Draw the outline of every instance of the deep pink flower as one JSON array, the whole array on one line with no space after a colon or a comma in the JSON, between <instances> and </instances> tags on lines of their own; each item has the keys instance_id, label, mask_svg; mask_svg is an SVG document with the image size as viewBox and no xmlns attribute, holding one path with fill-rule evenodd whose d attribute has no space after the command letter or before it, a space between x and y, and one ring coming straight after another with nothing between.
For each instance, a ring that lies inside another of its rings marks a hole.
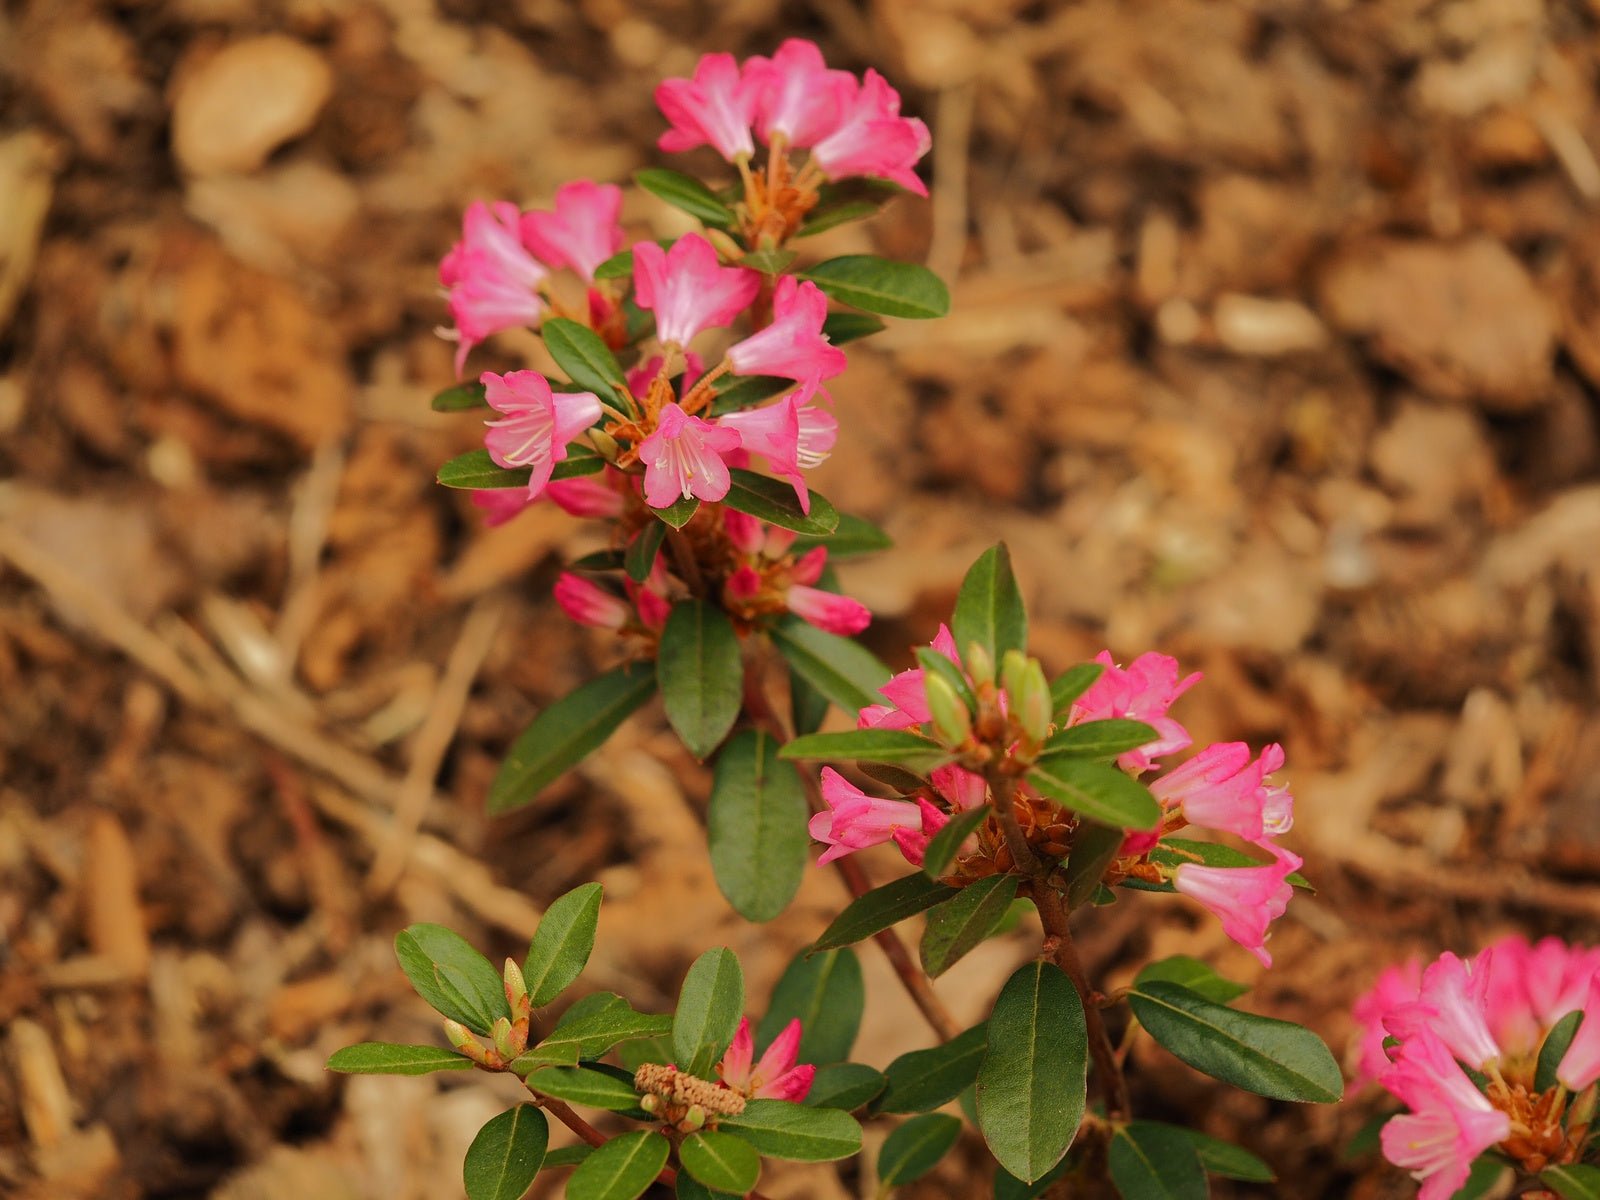
<instances>
[{"instance_id":1,"label":"deep pink flower","mask_svg":"<svg viewBox=\"0 0 1600 1200\"><path fill-rule=\"evenodd\" d=\"M900 96L877 71L868 69L861 84L843 102L837 127L812 147L813 157L830 179L861 175L887 178L920 196L927 196L927 189L912 168L931 146L931 138L923 121L899 116Z\"/></svg>"},{"instance_id":2,"label":"deep pink flower","mask_svg":"<svg viewBox=\"0 0 1600 1200\"><path fill-rule=\"evenodd\" d=\"M826 546L816 546L802 554L790 569L790 577L792 582L810 585L818 582L825 570L828 553Z\"/></svg>"},{"instance_id":3,"label":"deep pink flower","mask_svg":"<svg viewBox=\"0 0 1600 1200\"><path fill-rule=\"evenodd\" d=\"M748 1018L742 1018L734 1037L717 1069L722 1084L748 1098L775 1099L799 1103L809 1093L816 1069L812 1064L796 1065L803 1027L798 1019L791 1020L768 1047L759 1060L755 1060L752 1032Z\"/></svg>"},{"instance_id":4,"label":"deep pink flower","mask_svg":"<svg viewBox=\"0 0 1600 1200\"><path fill-rule=\"evenodd\" d=\"M924 797L917 796L914 802L922 815L921 829L897 828L892 835L892 839L908 862L915 866L922 866L927 847L934 835L949 822L950 817Z\"/></svg>"},{"instance_id":5,"label":"deep pink flower","mask_svg":"<svg viewBox=\"0 0 1600 1200\"><path fill-rule=\"evenodd\" d=\"M726 507L723 511L724 527L734 547L742 554L749 556L755 556L761 553L765 544L765 533L759 521L748 515Z\"/></svg>"},{"instance_id":6,"label":"deep pink flower","mask_svg":"<svg viewBox=\"0 0 1600 1200\"><path fill-rule=\"evenodd\" d=\"M987 783L981 775L956 765L952 764L935 769L930 775L930 780L937 792L942 796L958 811L964 811L979 807L986 803L988 796Z\"/></svg>"},{"instance_id":7,"label":"deep pink flower","mask_svg":"<svg viewBox=\"0 0 1600 1200\"><path fill-rule=\"evenodd\" d=\"M1303 860L1284 848L1269 843L1264 847L1273 853L1275 862L1261 866L1244 868L1222 868L1186 863L1176 868L1172 881L1175 889L1202 904L1220 919L1225 933L1236 942L1253 952L1264 966L1271 966L1271 955L1265 948L1268 926L1286 910L1293 888L1285 879L1300 868Z\"/></svg>"},{"instance_id":8,"label":"deep pink flower","mask_svg":"<svg viewBox=\"0 0 1600 1200\"><path fill-rule=\"evenodd\" d=\"M1547 937L1534 944L1527 952L1524 963L1526 985L1534 1008L1543 1026L1553 1025L1567 1014L1584 1006L1589 994L1590 982L1600 970L1600 947L1572 947L1558 938Z\"/></svg>"},{"instance_id":9,"label":"deep pink flower","mask_svg":"<svg viewBox=\"0 0 1600 1200\"><path fill-rule=\"evenodd\" d=\"M710 502L721 500L729 491L731 476L722 455L739 447L739 433L685 413L675 402L663 407L658 417L656 430L639 444L639 459L645 466L644 493L647 503L654 508L667 508L680 499L692 496Z\"/></svg>"},{"instance_id":10,"label":"deep pink flower","mask_svg":"<svg viewBox=\"0 0 1600 1200\"><path fill-rule=\"evenodd\" d=\"M1147 723L1157 730L1158 740L1119 756L1118 763L1125 769L1137 773L1150 769L1155 758L1189 747L1192 741L1184 726L1166 715L1168 707L1202 676L1197 672L1179 680L1177 659L1150 651L1141 655L1125 668L1118 668L1107 650L1095 658L1106 670L1072 706L1072 724L1111 718L1126 718Z\"/></svg>"},{"instance_id":11,"label":"deep pink flower","mask_svg":"<svg viewBox=\"0 0 1600 1200\"><path fill-rule=\"evenodd\" d=\"M1396 1007L1385 1020L1385 1028L1392 1035L1406 1041L1425 1031L1441 1039L1455 1057L1480 1070L1501 1057L1502 1052L1487 1024L1487 985L1489 972L1484 968L1493 951L1485 951L1472 966L1452 953L1445 953L1425 969L1417 1002Z\"/></svg>"},{"instance_id":12,"label":"deep pink flower","mask_svg":"<svg viewBox=\"0 0 1600 1200\"><path fill-rule=\"evenodd\" d=\"M704 329L727 324L752 303L760 289L760 275L744 268L722 267L710 242L696 233L680 237L668 251L648 240L634 245L635 300L640 307L654 312L659 342L686 348L695 336Z\"/></svg>"},{"instance_id":13,"label":"deep pink flower","mask_svg":"<svg viewBox=\"0 0 1600 1200\"><path fill-rule=\"evenodd\" d=\"M706 54L697 63L692 79L670 78L657 85L655 101L672 128L660 136L657 147L672 154L709 144L729 162L751 156L754 150L750 127L754 120L760 80L742 72L732 55L725 53Z\"/></svg>"},{"instance_id":14,"label":"deep pink flower","mask_svg":"<svg viewBox=\"0 0 1600 1200\"><path fill-rule=\"evenodd\" d=\"M827 316L827 297L814 283L798 280L792 275L782 275L773 299L773 320L764 328L731 346L725 354L736 373L743 375L769 375L813 383L836 376L846 368L845 353L830 343L822 328Z\"/></svg>"},{"instance_id":15,"label":"deep pink flower","mask_svg":"<svg viewBox=\"0 0 1600 1200\"><path fill-rule=\"evenodd\" d=\"M1557 1079L1572 1092L1580 1092L1600 1079L1600 972L1590 978L1586 995L1581 1006L1574 1006L1573 1011L1581 1007L1584 1015L1577 1031L1558 1065Z\"/></svg>"},{"instance_id":16,"label":"deep pink flower","mask_svg":"<svg viewBox=\"0 0 1600 1200\"><path fill-rule=\"evenodd\" d=\"M459 377L470 349L498 331L538 323L544 306L537 290L549 271L521 242L518 209L510 202L473 203L464 214L462 240L454 245L441 262L439 272L441 284L449 291L448 303L459 341L454 366Z\"/></svg>"},{"instance_id":17,"label":"deep pink flower","mask_svg":"<svg viewBox=\"0 0 1600 1200\"><path fill-rule=\"evenodd\" d=\"M787 608L804 620L822 630L842 636L852 636L866 628L871 620L871 611L865 606L853 598L796 583L788 588L784 597Z\"/></svg>"},{"instance_id":18,"label":"deep pink flower","mask_svg":"<svg viewBox=\"0 0 1600 1200\"><path fill-rule=\"evenodd\" d=\"M612 519L621 515L625 506L623 493L607 479L615 474L609 466L603 474L550 481L544 493L570 516L587 519Z\"/></svg>"},{"instance_id":19,"label":"deep pink flower","mask_svg":"<svg viewBox=\"0 0 1600 1200\"><path fill-rule=\"evenodd\" d=\"M521 241L548 267L569 267L587 281L593 281L595 269L620 249L625 236L619 221L622 198L621 190L615 185L576 181L562 186L556 193L553 211L534 210L522 214L520 225Z\"/></svg>"},{"instance_id":20,"label":"deep pink flower","mask_svg":"<svg viewBox=\"0 0 1600 1200\"><path fill-rule=\"evenodd\" d=\"M1358 1026L1359 1061L1357 1067L1357 1084L1377 1081L1390 1066L1391 1060L1384 1044L1390 1036L1385 1024L1388 1017L1399 1008L1416 1003L1419 998L1422 976L1422 963L1414 957L1401 964L1387 967L1379 973L1372 987L1353 1005L1353 1015Z\"/></svg>"},{"instance_id":21,"label":"deep pink flower","mask_svg":"<svg viewBox=\"0 0 1600 1200\"><path fill-rule=\"evenodd\" d=\"M566 458L568 444L597 420L602 410L598 398L589 393L553 393L544 377L533 371L515 371L502 376L488 371L481 376L488 404L503 416L498 420L487 422L486 447L493 462L507 469L527 468L531 470L527 493L530 499L538 496L549 481L554 465Z\"/></svg>"},{"instance_id":22,"label":"deep pink flower","mask_svg":"<svg viewBox=\"0 0 1600 1200\"><path fill-rule=\"evenodd\" d=\"M1495 1109L1464 1074L1441 1039L1424 1030L1404 1042L1397 1050L1395 1062L1385 1071L1381 1082L1413 1111L1391 1119L1382 1130L1382 1145L1386 1159L1410 1171L1422 1184L1418 1200L1449 1200L1467 1179L1473 1162L1480 1154L1511 1135L1508 1115Z\"/></svg>"},{"instance_id":23,"label":"deep pink flower","mask_svg":"<svg viewBox=\"0 0 1600 1200\"><path fill-rule=\"evenodd\" d=\"M786 39L770 59L757 56L745 61L744 75L758 89L754 126L764 142L770 143L777 133L789 147L807 148L834 131L857 89L854 78L847 72L828 68L816 44L800 39Z\"/></svg>"},{"instance_id":24,"label":"deep pink flower","mask_svg":"<svg viewBox=\"0 0 1600 1200\"><path fill-rule=\"evenodd\" d=\"M874 705L861 709L858 715L858 728L909 729L931 721L932 715L927 705L923 669L913 668L894 675L879 691L890 703L886 705ZM961 663L950 629L943 622L930 645L932 649L948 658L959 667Z\"/></svg>"},{"instance_id":25,"label":"deep pink flower","mask_svg":"<svg viewBox=\"0 0 1600 1200\"><path fill-rule=\"evenodd\" d=\"M881 844L892 839L897 828L921 832L924 817L917 805L903 800L885 799L868 795L848 782L831 767L824 767L821 773L821 793L828 810L811 816L808 828L813 839L826 843L829 847L817 860L823 865L860 849Z\"/></svg>"},{"instance_id":26,"label":"deep pink flower","mask_svg":"<svg viewBox=\"0 0 1600 1200\"><path fill-rule=\"evenodd\" d=\"M1215 743L1149 785L1152 793L1170 807L1178 804L1189 823L1231 833L1256 843L1287 832L1292 825L1292 798L1285 788L1268 785L1264 779L1284 764L1282 746L1270 743L1253 763L1246 743Z\"/></svg>"},{"instance_id":27,"label":"deep pink flower","mask_svg":"<svg viewBox=\"0 0 1600 1200\"><path fill-rule=\"evenodd\" d=\"M765 455L773 472L793 485L803 512L809 513L810 504L809 491L802 472L825 461L837 440L838 424L832 414L814 402L816 394L807 387L767 407L729 413L719 419L720 424L739 432L744 450Z\"/></svg>"},{"instance_id":28,"label":"deep pink flower","mask_svg":"<svg viewBox=\"0 0 1600 1200\"><path fill-rule=\"evenodd\" d=\"M554 598L569 618L577 623L600 628L619 629L631 619L632 611L624 600L591 580L570 572L562 572L553 588Z\"/></svg>"},{"instance_id":29,"label":"deep pink flower","mask_svg":"<svg viewBox=\"0 0 1600 1200\"><path fill-rule=\"evenodd\" d=\"M501 525L518 515L534 502L535 498L529 496L524 488L493 488L475 490L470 493L470 502L483 513L485 527L493 528Z\"/></svg>"}]
</instances>

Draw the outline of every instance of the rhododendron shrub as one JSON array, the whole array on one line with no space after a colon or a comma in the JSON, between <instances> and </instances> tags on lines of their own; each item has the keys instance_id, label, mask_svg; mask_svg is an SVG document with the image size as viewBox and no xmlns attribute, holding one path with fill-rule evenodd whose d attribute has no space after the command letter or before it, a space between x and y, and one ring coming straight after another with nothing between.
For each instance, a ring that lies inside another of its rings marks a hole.
<instances>
[{"instance_id":1,"label":"rhododendron shrub","mask_svg":"<svg viewBox=\"0 0 1600 1200\"><path fill-rule=\"evenodd\" d=\"M945 286L923 267L860 254L815 261L806 236L926 190L917 172L931 139L882 75L831 69L810 42L787 41L766 58L708 54L690 76L660 83L661 149L716 164L712 182L653 167L635 182L702 225L669 241L627 241L616 186L575 181L529 212L507 201L473 204L441 268L462 374L482 343L511 328L535 329L559 372L486 370L438 395L436 409L481 415L483 444L442 466L439 482L468 491L485 524L501 524L546 501L602 530L604 548L566 565L552 599L572 621L614 634L616 665L545 708L513 744L487 796L491 813L524 806L654 698L688 752L712 765L707 852L719 888L737 914L758 923L782 914L809 869L837 871L854 898L791 963L754 1022L738 958L713 947L690 966L671 1013L642 1012L614 992L570 996L594 946L602 893L588 883L551 903L523 959L496 967L449 929L415 924L396 938L397 957L418 994L443 1017L446 1046L367 1043L335 1054L334 1071L408 1073L477 1069L518 1078L530 1099L489 1121L466 1154L468 1196L514 1200L544 1171L563 1171L573 1200L632 1200L658 1184L684 1197L757 1196L769 1160L844 1161L861 1151L865 1121L890 1126L874 1162L880 1198L929 1171L963 1138L986 1145L994 1161L968 1193L1039 1197L1093 1178L1131 1200L1204 1198L1209 1176L1270 1182L1273 1169L1245 1149L1138 1115L1124 1065L1134 1038L1149 1037L1201 1073L1279 1101L1334 1102L1343 1090L1337 1063L1313 1032L1234 1005L1246 989L1190 956L1149 963L1114 995L1095 986L1076 948L1073 923L1133 892L1165 893L1220 929L1267 967L1273 927L1303 880L1281 746L1194 745L1181 711L1201 678L1155 650L1121 664L1108 652L1051 677L1027 649L1027 618L1007 548L988 549L968 571L947 624L896 674L856 640L873 614L837 586L835 562L890 546L881 529L837 510L807 476L849 434L826 388L849 367L845 345L897 319L935 319L949 307ZM857 944L874 941L930 1029L930 1044L880 1068L853 1060L866 997ZM1038 950L1007 978L979 984L986 1020L967 1028L954 1021L930 983L986 940L1025 921ZM872 888L856 856L880 846L904 865L897 879ZM577 1135L576 1146L548 1149L550 1116ZM921 925L914 953L902 926Z\"/></svg>"}]
</instances>

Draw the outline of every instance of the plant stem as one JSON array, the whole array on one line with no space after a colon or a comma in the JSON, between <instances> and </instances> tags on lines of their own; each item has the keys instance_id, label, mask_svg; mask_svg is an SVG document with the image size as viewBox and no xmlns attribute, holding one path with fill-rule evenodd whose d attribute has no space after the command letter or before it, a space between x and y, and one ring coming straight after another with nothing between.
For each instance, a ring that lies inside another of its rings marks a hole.
<instances>
[{"instance_id":1,"label":"plant stem","mask_svg":"<svg viewBox=\"0 0 1600 1200\"><path fill-rule=\"evenodd\" d=\"M1016 783L1013 778L991 770L988 774L988 780L993 797L992 805L1017 871L1029 877L1040 877L1041 864L1029 845L1016 817L1014 804Z\"/></svg>"}]
</instances>

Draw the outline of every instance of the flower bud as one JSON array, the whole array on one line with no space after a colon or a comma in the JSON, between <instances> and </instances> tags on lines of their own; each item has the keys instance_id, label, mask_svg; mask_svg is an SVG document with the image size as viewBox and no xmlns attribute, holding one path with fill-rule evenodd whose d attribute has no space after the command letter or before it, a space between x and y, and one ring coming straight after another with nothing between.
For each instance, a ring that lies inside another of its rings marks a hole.
<instances>
[{"instance_id":1,"label":"flower bud","mask_svg":"<svg viewBox=\"0 0 1600 1200\"><path fill-rule=\"evenodd\" d=\"M509 957L505 960L503 978L506 996L508 1003L515 1011L519 999L527 995L526 983L522 972L518 964Z\"/></svg>"},{"instance_id":2,"label":"flower bud","mask_svg":"<svg viewBox=\"0 0 1600 1200\"><path fill-rule=\"evenodd\" d=\"M491 1027L492 1039L496 1049L505 1060L514 1059L522 1050L517 1045L510 1020L505 1017L498 1017Z\"/></svg>"},{"instance_id":3,"label":"flower bud","mask_svg":"<svg viewBox=\"0 0 1600 1200\"><path fill-rule=\"evenodd\" d=\"M965 704L948 681L936 673L929 671L924 674L925 694L935 729L942 740L948 745L957 746L964 744L971 736L971 718Z\"/></svg>"},{"instance_id":4,"label":"flower bud","mask_svg":"<svg viewBox=\"0 0 1600 1200\"><path fill-rule=\"evenodd\" d=\"M461 1051L478 1048L475 1039L469 1030L458 1022L447 1018L444 1022L444 1029L447 1038L453 1047Z\"/></svg>"},{"instance_id":5,"label":"flower bud","mask_svg":"<svg viewBox=\"0 0 1600 1200\"><path fill-rule=\"evenodd\" d=\"M1021 683L1021 694L1012 698L1017 702L1016 715L1025 735L1034 743L1041 743L1048 737L1053 715L1053 704L1049 684L1038 661L1030 658Z\"/></svg>"},{"instance_id":6,"label":"flower bud","mask_svg":"<svg viewBox=\"0 0 1600 1200\"><path fill-rule=\"evenodd\" d=\"M1597 1107L1597 1096L1600 1096L1600 1084L1591 1084L1574 1101L1569 1111L1568 1126L1574 1128L1590 1124L1595 1116Z\"/></svg>"},{"instance_id":7,"label":"flower bud","mask_svg":"<svg viewBox=\"0 0 1600 1200\"><path fill-rule=\"evenodd\" d=\"M1021 651L1013 649L1005 651L1000 668L1000 678L1003 689L1009 696L1011 711L1015 711L1016 706L1020 701L1028 659Z\"/></svg>"},{"instance_id":8,"label":"flower bud","mask_svg":"<svg viewBox=\"0 0 1600 1200\"><path fill-rule=\"evenodd\" d=\"M727 234L721 230L715 229L706 229L703 235L713 246L722 260L732 263L737 264L744 255L745 251Z\"/></svg>"},{"instance_id":9,"label":"flower bud","mask_svg":"<svg viewBox=\"0 0 1600 1200\"><path fill-rule=\"evenodd\" d=\"M620 453L620 448L617 442L610 434L600 429L591 429L586 432L589 439L596 452L609 463L615 463Z\"/></svg>"},{"instance_id":10,"label":"flower bud","mask_svg":"<svg viewBox=\"0 0 1600 1200\"><path fill-rule=\"evenodd\" d=\"M661 1106L662 1101L660 1097L653 1093L642 1096L639 1102L639 1107L646 1112L652 1114L657 1113Z\"/></svg>"},{"instance_id":11,"label":"flower bud","mask_svg":"<svg viewBox=\"0 0 1600 1200\"><path fill-rule=\"evenodd\" d=\"M678 1128L685 1133L697 1131L704 1126L706 1118L706 1111L699 1103L690 1106L684 1116L678 1123Z\"/></svg>"},{"instance_id":12,"label":"flower bud","mask_svg":"<svg viewBox=\"0 0 1600 1200\"><path fill-rule=\"evenodd\" d=\"M966 649L963 662L974 686L978 687L995 681L993 658L980 642L971 642Z\"/></svg>"}]
</instances>

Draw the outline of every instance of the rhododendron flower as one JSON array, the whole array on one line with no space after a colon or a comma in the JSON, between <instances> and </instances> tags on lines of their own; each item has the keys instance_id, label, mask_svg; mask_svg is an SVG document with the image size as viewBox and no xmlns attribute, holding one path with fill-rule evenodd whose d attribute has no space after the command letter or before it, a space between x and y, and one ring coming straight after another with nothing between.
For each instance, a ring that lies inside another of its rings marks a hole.
<instances>
[{"instance_id":1,"label":"rhododendron flower","mask_svg":"<svg viewBox=\"0 0 1600 1200\"><path fill-rule=\"evenodd\" d=\"M613 185L576 180L563 186L556 193L553 212L534 210L522 214L520 226L521 241L548 267L569 267L587 281L593 281L596 268L620 249L625 237L619 220L622 198L621 189Z\"/></svg>"},{"instance_id":2,"label":"rhododendron flower","mask_svg":"<svg viewBox=\"0 0 1600 1200\"><path fill-rule=\"evenodd\" d=\"M589 519L613 519L621 515L625 507L624 495L607 478L618 474L608 467L602 475L592 475L552 481L547 485L544 494L571 516Z\"/></svg>"},{"instance_id":3,"label":"rhododendron flower","mask_svg":"<svg viewBox=\"0 0 1600 1200\"><path fill-rule=\"evenodd\" d=\"M463 235L441 261L439 272L441 284L448 289L448 304L459 340L454 367L459 377L471 348L501 330L538 323L545 305L536 290L548 274L548 268L531 254L521 241L518 209L510 202L473 203L463 217Z\"/></svg>"},{"instance_id":4,"label":"rhododendron flower","mask_svg":"<svg viewBox=\"0 0 1600 1200\"><path fill-rule=\"evenodd\" d=\"M1285 879L1300 868L1302 860L1290 851L1269 843L1266 847L1274 854L1275 862L1257 867L1223 868L1187 863L1176 868L1172 881L1175 889L1202 904L1220 919L1225 933L1236 942L1253 952L1265 967L1271 965L1271 955L1265 948L1268 925L1285 912L1292 894L1292 887Z\"/></svg>"},{"instance_id":5,"label":"rhododendron flower","mask_svg":"<svg viewBox=\"0 0 1600 1200\"><path fill-rule=\"evenodd\" d=\"M727 324L754 301L760 289L760 275L744 268L722 267L710 242L696 233L680 237L668 251L653 242L641 242L634 246L635 299L640 307L654 312L659 342L684 348L703 329Z\"/></svg>"},{"instance_id":6,"label":"rhododendron flower","mask_svg":"<svg viewBox=\"0 0 1600 1200\"><path fill-rule=\"evenodd\" d=\"M821 793L828 810L811 816L808 827L812 838L829 846L817 861L824 865L857 850L891 841L899 828L921 833L925 815L916 804L902 800L885 799L868 795L848 782L831 767L824 767L821 773Z\"/></svg>"},{"instance_id":7,"label":"rhododendron flower","mask_svg":"<svg viewBox=\"0 0 1600 1200\"><path fill-rule=\"evenodd\" d=\"M1439 1038L1455 1057L1480 1070L1501 1057L1501 1050L1490 1031L1486 1020L1488 972L1484 968L1485 960L1492 956L1493 950L1485 951L1476 964L1470 964L1448 951L1424 971L1417 1001L1394 1008L1384 1021L1388 1033L1407 1041L1426 1031Z\"/></svg>"},{"instance_id":8,"label":"rhododendron flower","mask_svg":"<svg viewBox=\"0 0 1600 1200\"><path fill-rule=\"evenodd\" d=\"M953 764L934 769L929 776L935 789L958 811L965 811L979 807L987 803L988 793L987 783L981 775Z\"/></svg>"},{"instance_id":9,"label":"rhododendron flower","mask_svg":"<svg viewBox=\"0 0 1600 1200\"><path fill-rule=\"evenodd\" d=\"M1247 744L1242 742L1213 744L1150 784L1150 791L1165 804L1181 806L1183 815L1190 823L1230 833L1255 843L1288 831L1292 825L1292 798L1286 788L1267 785L1265 777L1283 766L1284 755L1280 744L1269 744L1252 764Z\"/></svg>"},{"instance_id":10,"label":"rhododendron flower","mask_svg":"<svg viewBox=\"0 0 1600 1200\"><path fill-rule=\"evenodd\" d=\"M624 600L592 581L571 572L562 572L553 588L554 598L569 618L580 624L602 628L619 629L627 623L632 614L630 607Z\"/></svg>"},{"instance_id":11,"label":"rhododendron flower","mask_svg":"<svg viewBox=\"0 0 1600 1200\"><path fill-rule=\"evenodd\" d=\"M1414 957L1401 964L1386 967L1378 976L1372 988L1357 1001L1353 1008L1353 1015L1360 1029L1357 1083L1375 1082L1392 1063L1384 1043L1391 1037L1384 1025L1389 1015L1403 1006L1417 1001L1421 987L1422 967L1421 961Z\"/></svg>"},{"instance_id":12,"label":"rhododendron flower","mask_svg":"<svg viewBox=\"0 0 1600 1200\"><path fill-rule=\"evenodd\" d=\"M856 82L849 72L828 68L816 44L802 39L787 39L779 47L771 59L755 56L744 63L744 75L756 88L755 128L764 142L770 143L778 136L787 147L808 148L836 129L846 106L856 93Z\"/></svg>"},{"instance_id":13,"label":"rhododendron flower","mask_svg":"<svg viewBox=\"0 0 1600 1200\"><path fill-rule=\"evenodd\" d=\"M923 864L927 847L934 835L949 822L949 816L925 798L918 795L914 802L922 816L921 829L898 828L893 831L892 839L908 862L919 867Z\"/></svg>"},{"instance_id":14,"label":"rhododendron flower","mask_svg":"<svg viewBox=\"0 0 1600 1200\"><path fill-rule=\"evenodd\" d=\"M773 1041L759 1059L755 1061L752 1030L748 1018L742 1018L734 1037L717 1069L721 1084L751 1099L773 1099L799 1103L809 1093L816 1069L813 1064L796 1065L802 1034L802 1025L799 1019L792 1019Z\"/></svg>"},{"instance_id":15,"label":"rhododendron flower","mask_svg":"<svg viewBox=\"0 0 1600 1200\"><path fill-rule=\"evenodd\" d=\"M852 636L866 628L871 620L871 612L866 606L852 598L812 587L797 584L789 586L784 596L786 606L799 617L822 630L842 636Z\"/></svg>"},{"instance_id":16,"label":"rhododendron flower","mask_svg":"<svg viewBox=\"0 0 1600 1200\"><path fill-rule=\"evenodd\" d=\"M927 704L923 669L913 668L895 675L878 691L891 702L886 705L874 705L861 709L858 715L858 728L909 729L931 721L932 715ZM933 650L945 656L959 667L961 662L953 637L948 627L942 623L930 645Z\"/></svg>"},{"instance_id":17,"label":"rhododendron flower","mask_svg":"<svg viewBox=\"0 0 1600 1200\"><path fill-rule=\"evenodd\" d=\"M1467 1078L1440 1039L1424 1031L1409 1039L1398 1049L1395 1063L1385 1072L1382 1083L1413 1111L1392 1118L1383 1128L1381 1137L1384 1154L1394 1164L1409 1169L1422 1184L1418 1200L1447 1200L1466 1182L1475 1158L1510 1135L1510 1121Z\"/></svg>"},{"instance_id":18,"label":"rhododendron flower","mask_svg":"<svg viewBox=\"0 0 1600 1200\"><path fill-rule=\"evenodd\" d=\"M1559 1082L1573 1092L1579 1092L1600 1081L1600 970L1591 977L1582 1007L1584 1014L1578 1029L1558 1065L1556 1074Z\"/></svg>"},{"instance_id":19,"label":"rhododendron flower","mask_svg":"<svg viewBox=\"0 0 1600 1200\"><path fill-rule=\"evenodd\" d=\"M470 494L470 502L483 513L485 526L491 528L504 524L525 510L536 498L529 496L526 490L518 488L491 488L474 490Z\"/></svg>"},{"instance_id":20,"label":"rhododendron flower","mask_svg":"<svg viewBox=\"0 0 1600 1200\"><path fill-rule=\"evenodd\" d=\"M785 274L778 282L773 301L773 319L766 327L736 343L725 354L736 373L744 375L771 375L806 383L815 383L839 375L846 367L846 357L843 351L831 344L822 329L827 316L827 297L815 284Z\"/></svg>"},{"instance_id":21,"label":"rhododendron flower","mask_svg":"<svg viewBox=\"0 0 1600 1200\"><path fill-rule=\"evenodd\" d=\"M919 196L928 196L927 188L913 171L915 163L931 148L931 137L923 121L899 116L900 96L881 75L869 68L862 81L843 102L838 126L812 148L812 156L830 179L859 175L887 178Z\"/></svg>"},{"instance_id":22,"label":"rhododendron flower","mask_svg":"<svg viewBox=\"0 0 1600 1200\"><path fill-rule=\"evenodd\" d=\"M748 157L755 151L751 133L761 81L742 72L731 53L706 54L698 61L692 79L674 78L663 81L655 90L655 102L672 127L658 138L659 149L674 154L709 144L729 162Z\"/></svg>"},{"instance_id":23,"label":"rhododendron flower","mask_svg":"<svg viewBox=\"0 0 1600 1200\"><path fill-rule=\"evenodd\" d=\"M1133 719L1150 725L1158 732L1157 740L1119 756L1118 762L1124 769L1138 773L1150 769L1155 758L1186 748L1192 741L1185 727L1165 714L1172 703L1202 677L1198 672L1179 680L1177 659L1154 652L1142 654L1125 668L1118 668L1107 650L1093 660L1105 666L1104 672L1072 706L1072 724L1111 718Z\"/></svg>"},{"instance_id":24,"label":"rhododendron flower","mask_svg":"<svg viewBox=\"0 0 1600 1200\"><path fill-rule=\"evenodd\" d=\"M766 407L730 413L720 418L720 424L738 431L744 450L765 455L774 473L792 484L803 512L809 513L811 499L801 471L818 465L827 458L837 438L837 421L829 412L812 402L814 395L803 391Z\"/></svg>"},{"instance_id":25,"label":"rhododendron flower","mask_svg":"<svg viewBox=\"0 0 1600 1200\"><path fill-rule=\"evenodd\" d=\"M645 464L644 493L647 503L654 508L667 508L682 498L694 497L710 502L721 500L728 493L732 478L722 456L740 445L738 433L685 413L675 402L665 405L658 416L656 430L639 444L639 459Z\"/></svg>"},{"instance_id":26,"label":"rhododendron flower","mask_svg":"<svg viewBox=\"0 0 1600 1200\"><path fill-rule=\"evenodd\" d=\"M544 377L533 371L515 371L502 376L488 371L481 376L489 406L504 415L499 420L487 422L486 447L493 462L507 469L530 468L527 497L537 497L549 481L554 465L566 458L568 444L597 420L602 410L598 398L588 392L553 393Z\"/></svg>"}]
</instances>

